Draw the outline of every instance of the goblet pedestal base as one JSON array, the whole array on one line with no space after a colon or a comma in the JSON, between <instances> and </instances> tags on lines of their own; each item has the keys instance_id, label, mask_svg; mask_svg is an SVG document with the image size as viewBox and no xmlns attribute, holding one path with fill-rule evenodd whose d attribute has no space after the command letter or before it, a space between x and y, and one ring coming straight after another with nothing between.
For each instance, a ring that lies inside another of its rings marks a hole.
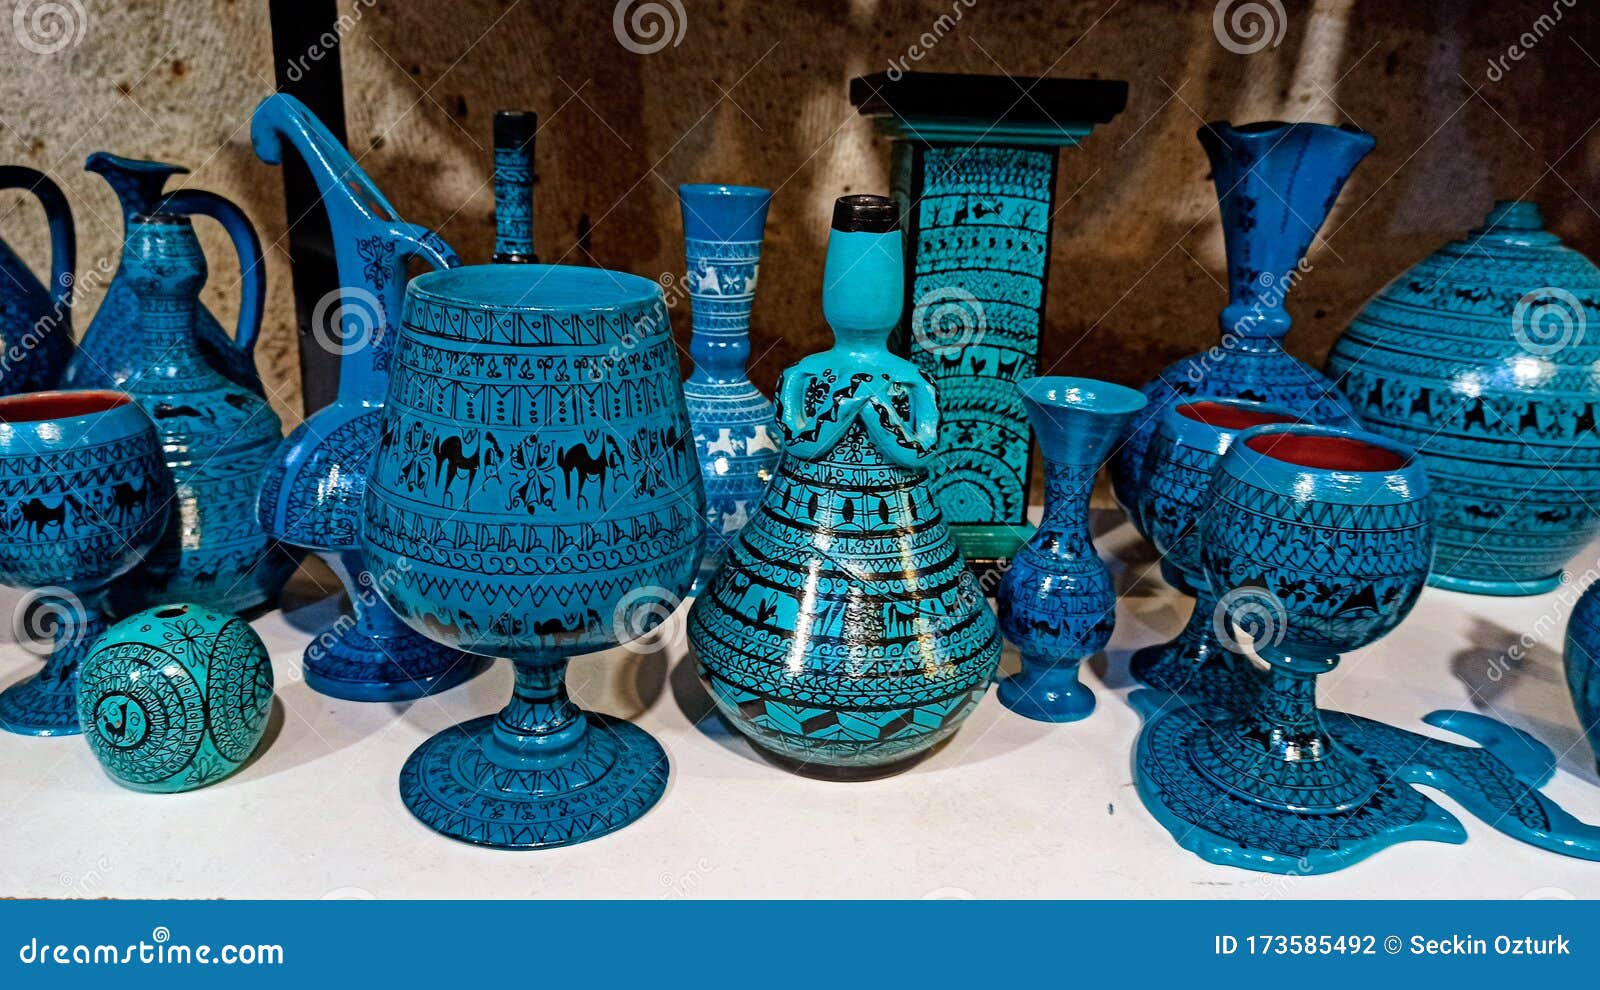
<instances>
[{"instance_id":1,"label":"goblet pedestal base","mask_svg":"<svg viewBox=\"0 0 1600 990\"><path fill-rule=\"evenodd\" d=\"M474 677L488 667L489 659L444 647L404 627L388 635L372 634L359 623L339 631L337 626L315 638L302 657L306 685L321 694L345 700L375 702L412 700L445 691Z\"/></svg>"},{"instance_id":2,"label":"goblet pedestal base","mask_svg":"<svg viewBox=\"0 0 1600 990\"><path fill-rule=\"evenodd\" d=\"M411 755L400 773L400 791L404 804L425 825L449 837L476 844L507 849L534 849L576 844L610 833L640 818L663 795L668 777L668 761L662 748L648 733L625 721L591 713L581 713L588 726L572 749L540 766L534 757L519 758L507 752L495 729L502 716L485 716L457 725L428 739Z\"/></svg>"},{"instance_id":3,"label":"goblet pedestal base","mask_svg":"<svg viewBox=\"0 0 1600 990\"><path fill-rule=\"evenodd\" d=\"M1023 669L1016 674L1001 681L997 688L997 698L1009 710L1033 720L1060 723L1076 721L1086 718L1094 711L1096 700L1092 691L1079 681L1079 664L1048 666L1043 665L1031 666L1024 661Z\"/></svg>"},{"instance_id":4,"label":"goblet pedestal base","mask_svg":"<svg viewBox=\"0 0 1600 990\"><path fill-rule=\"evenodd\" d=\"M7 688L0 696L0 730L35 736L60 736L81 734L77 712L77 680L75 663L70 670L63 671L47 669Z\"/></svg>"}]
</instances>

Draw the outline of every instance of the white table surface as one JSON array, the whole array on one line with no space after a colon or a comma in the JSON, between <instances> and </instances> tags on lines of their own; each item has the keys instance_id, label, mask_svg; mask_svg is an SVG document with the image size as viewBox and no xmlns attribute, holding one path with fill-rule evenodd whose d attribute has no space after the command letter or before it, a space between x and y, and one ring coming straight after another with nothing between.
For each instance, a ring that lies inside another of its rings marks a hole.
<instances>
[{"instance_id":1,"label":"white table surface","mask_svg":"<svg viewBox=\"0 0 1600 990\"><path fill-rule=\"evenodd\" d=\"M313 693L299 677L300 653L316 629L334 620L337 598L316 599L315 577L304 571L286 596L288 610L270 612L253 623L273 654L278 701L265 746L252 763L222 783L183 795L147 795L123 789L102 773L81 737L40 739L0 733L0 896L237 898L572 897L1062 897L1067 898L1600 897L1600 866L1544 852L1499 834L1435 791L1426 793L1462 819L1470 838L1467 844L1405 843L1331 876L1285 878L1211 865L1179 847L1142 807L1131 780L1131 751L1141 721L1128 703L1128 653L1180 629L1190 601L1160 582L1148 550L1125 523L1098 537L1123 590L1113 647L1084 673L1100 699L1092 718L1066 726L1032 722L1005 711L991 692L952 740L922 763L893 778L845 783L801 778L768 764L714 714L679 641L651 657L618 650L573 662L569 683L580 705L630 718L659 738L673 764L667 793L651 813L619 833L571 848L525 852L490 851L444 839L415 821L398 799L397 772L412 748L438 729L500 708L510 695L508 663L438 697L400 704L343 702ZM1600 780L1565 689L1559 654L1574 587L1537 598L1491 599L1429 589L1402 627L1322 679L1323 703L1434 735L1418 718L1437 707L1492 714L1533 733L1560 754L1560 769L1544 791L1578 817L1600 824ZM0 685L36 670L38 661L13 642L0 643ZM1499 658L1526 632L1532 641L1525 662L1507 669ZM1571 568L1579 577L1597 561L1592 547ZM0 609L8 615L17 595L6 591Z\"/></svg>"}]
</instances>

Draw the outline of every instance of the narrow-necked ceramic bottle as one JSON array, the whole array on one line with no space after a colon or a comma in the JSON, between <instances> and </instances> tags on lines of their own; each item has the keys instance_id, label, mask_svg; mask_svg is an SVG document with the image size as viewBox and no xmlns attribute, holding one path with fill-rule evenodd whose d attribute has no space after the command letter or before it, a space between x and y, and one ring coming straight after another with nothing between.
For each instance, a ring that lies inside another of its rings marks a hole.
<instances>
[{"instance_id":1,"label":"narrow-necked ceramic bottle","mask_svg":"<svg viewBox=\"0 0 1600 990\"><path fill-rule=\"evenodd\" d=\"M229 612L243 611L271 600L297 564L298 557L267 536L256 518L256 497L268 459L281 439L281 422L262 398L227 379L201 356L195 334L200 289L208 271L188 216L156 213L131 218L120 269L138 308L137 328L123 339L128 375L115 383L135 398L153 418L177 486L174 521L139 575L145 599L153 604L182 600Z\"/></svg>"},{"instance_id":2,"label":"narrow-necked ceramic bottle","mask_svg":"<svg viewBox=\"0 0 1600 990\"><path fill-rule=\"evenodd\" d=\"M747 366L751 352L750 325L765 222L771 195L770 190L743 186L697 184L679 186L688 267L687 276L693 319L690 353L695 366L684 387L707 496L707 540L696 591L705 586L744 523L756 509L779 459L775 405L748 379Z\"/></svg>"},{"instance_id":3,"label":"narrow-necked ceramic bottle","mask_svg":"<svg viewBox=\"0 0 1600 990\"><path fill-rule=\"evenodd\" d=\"M780 385L778 418L784 452L771 487L689 615L689 635L698 668L720 712L759 746L798 764L881 772L916 756L955 732L985 692L999 663L1001 648L996 622L934 499L928 471L938 438L939 420L934 388L913 364L888 352L887 340L904 304L904 261L897 207L885 196L846 196L836 204L824 275L823 314L834 331L835 345L788 368Z\"/></svg>"},{"instance_id":4,"label":"narrow-necked ceramic bottle","mask_svg":"<svg viewBox=\"0 0 1600 990\"><path fill-rule=\"evenodd\" d=\"M535 139L538 128L538 115L532 111L497 110L493 120L495 218L496 234L493 261L497 263L536 263L538 259L533 240L533 199Z\"/></svg>"}]
</instances>

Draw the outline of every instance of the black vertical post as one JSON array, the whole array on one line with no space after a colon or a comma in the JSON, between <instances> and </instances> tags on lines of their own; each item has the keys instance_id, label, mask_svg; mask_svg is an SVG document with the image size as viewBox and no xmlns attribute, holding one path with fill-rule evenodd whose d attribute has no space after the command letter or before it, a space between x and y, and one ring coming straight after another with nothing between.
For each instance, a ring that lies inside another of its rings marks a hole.
<instances>
[{"instance_id":1,"label":"black vertical post","mask_svg":"<svg viewBox=\"0 0 1600 990\"><path fill-rule=\"evenodd\" d=\"M318 344L312 332L312 315L319 301L338 290L339 283L330 225L313 177L297 155L286 155L283 166L288 236L298 329L303 408L309 414L334 400L338 385L338 357ZM291 94L304 103L340 142L347 144L339 44L337 0L268 0L276 83L279 91ZM324 313L335 313L338 304L324 306Z\"/></svg>"}]
</instances>

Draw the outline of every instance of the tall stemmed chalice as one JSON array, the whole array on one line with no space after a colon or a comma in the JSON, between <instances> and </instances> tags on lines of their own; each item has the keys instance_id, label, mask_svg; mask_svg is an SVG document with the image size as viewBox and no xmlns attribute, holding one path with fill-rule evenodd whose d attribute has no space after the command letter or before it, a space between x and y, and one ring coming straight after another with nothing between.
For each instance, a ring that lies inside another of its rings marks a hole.
<instances>
[{"instance_id":1,"label":"tall stemmed chalice","mask_svg":"<svg viewBox=\"0 0 1600 990\"><path fill-rule=\"evenodd\" d=\"M106 625L101 611L111 584L138 564L160 539L169 520L174 484L152 421L127 394L110 391L33 392L0 400L0 583L30 589L30 599L18 607L50 618L53 645L42 670L0 692L0 730L45 736L79 733L76 700L78 666Z\"/></svg>"},{"instance_id":2,"label":"tall stemmed chalice","mask_svg":"<svg viewBox=\"0 0 1600 990\"><path fill-rule=\"evenodd\" d=\"M635 276L585 267L504 264L458 268L419 275L408 285L379 444L366 495L362 542L382 596L412 628L447 646L514 661L515 696L501 713L471 720L432 737L410 756L400 775L403 801L424 824L456 839L503 848L538 848L580 842L620 828L643 814L664 792L668 764L660 745L636 725L577 709L563 686L568 659L645 635L677 604L695 576L705 527L704 495L664 301L655 283Z\"/></svg>"}]
</instances>

